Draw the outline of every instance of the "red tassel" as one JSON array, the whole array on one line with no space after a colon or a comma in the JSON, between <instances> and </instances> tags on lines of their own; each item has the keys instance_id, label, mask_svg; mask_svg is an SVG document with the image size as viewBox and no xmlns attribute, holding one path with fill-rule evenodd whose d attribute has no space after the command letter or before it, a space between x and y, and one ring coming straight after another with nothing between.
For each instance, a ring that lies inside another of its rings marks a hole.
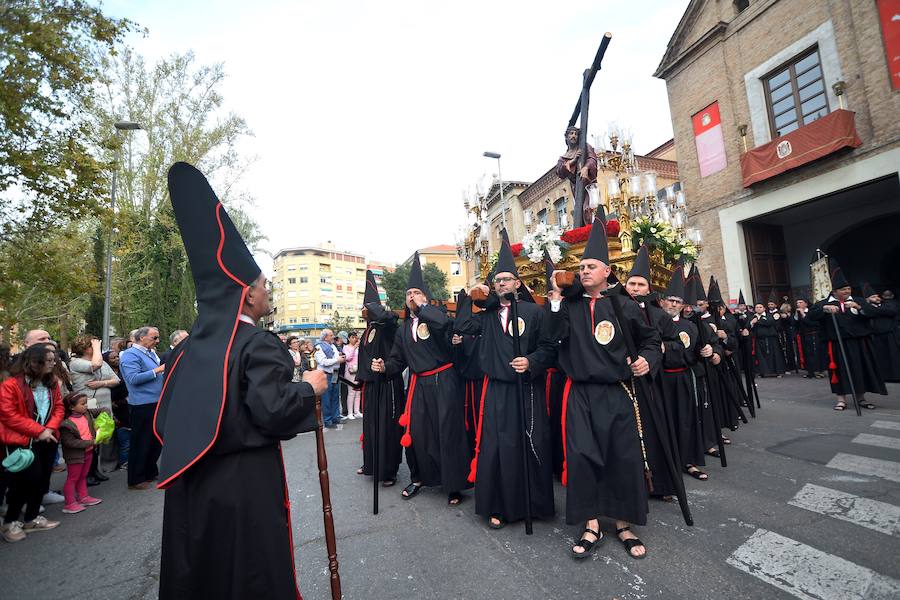
<instances>
[{"instance_id":1,"label":"red tassel","mask_svg":"<svg viewBox=\"0 0 900 600\"><path fill-rule=\"evenodd\" d=\"M832 341L828 341L828 347L829 363L828 367L832 373L831 380L830 380L832 384L837 384L839 380L837 373L837 365L834 359L833 352L833 345Z\"/></svg>"},{"instance_id":2,"label":"red tassel","mask_svg":"<svg viewBox=\"0 0 900 600\"><path fill-rule=\"evenodd\" d=\"M401 446L405 447L409 447L412 445L412 441L411 437L409 433L405 433L401 438Z\"/></svg>"},{"instance_id":3,"label":"red tassel","mask_svg":"<svg viewBox=\"0 0 900 600\"><path fill-rule=\"evenodd\" d=\"M361 448L361 449L364 448L364 443L363 434L360 434L359 440Z\"/></svg>"},{"instance_id":4,"label":"red tassel","mask_svg":"<svg viewBox=\"0 0 900 600\"><path fill-rule=\"evenodd\" d=\"M466 480L470 483L475 483L476 479L477 467L477 456L471 460L470 467L470 471Z\"/></svg>"},{"instance_id":5,"label":"red tassel","mask_svg":"<svg viewBox=\"0 0 900 600\"><path fill-rule=\"evenodd\" d=\"M399 418L398 420L398 424L403 427L406 427L409 423L409 416L408 414L404 412Z\"/></svg>"},{"instance_id":6,"label":"red tassel","mask_svg":"<svg viewBox=\"0 0 900 600\"><path fill-rule=\"evenodd\" d=\"M562 469L561 482L563 486L567 486L567 465L565 460L563 463Z\"/></svg>"}]
</instances>

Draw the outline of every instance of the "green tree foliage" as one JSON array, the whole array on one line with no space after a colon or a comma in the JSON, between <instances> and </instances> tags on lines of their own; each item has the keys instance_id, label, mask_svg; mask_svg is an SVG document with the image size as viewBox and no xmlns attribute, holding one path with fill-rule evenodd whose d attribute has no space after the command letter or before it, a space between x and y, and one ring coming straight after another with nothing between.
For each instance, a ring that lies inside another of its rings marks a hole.
<instances>
[{"instance_id":1,"label":"green tree foliage","mask_svg":"<svg viewBox=\"0 0 900 600\"><path fill-rule=\"evenodd\" d=\"M336 334L341 331L349 333L356 329L356 319L350 316L342 316L337 310L333 314L328 326Z\"/></svg>"},{"instance_id":2,"label":"green tree foliage","mask_svg":"<svg viewBox=\"0 0 900 600\"><path fill-rule=\"evenodd\" d=\"M395 310L403 308L405 304L405 297L410 270L410 264L403 264L393 271L385 274L381 282L386 292L388 306ZM444 300L449 299L447 276L434 263L427 263L423 269L423 277L433 299Z\"/></svg>"},{"instance_id":3,"label":"green tree foliage","mask_svg":"<svg viewBox=\"0 0 900 600\"><path fill-rule=\"evenodd\" d=\"M114 53L116 45L134 25L131 21L107 18L100 9L78 0L8 0L0 4L0 241L19 243L25 235L43 234L51 227L67 226L72 220L95 215L106 188L103 167L92 152L95 130L87 115L92 105L93 85L98 76L98 62L103 56Z\"/></svg>"},{"instance_id":4,"label":"green tree foliage","mask_svg":"<svg viewBox=\"0 0 900 600\"><path fill-rule=\"evenodd\" d=\"M143 130L118 135L107 151L107 159L118 167L118 175L113 301L111 320L116 331L122 333L145 324L154 324L165 334L177 328L188 329L196 316L195 295L190 269L168 197L167 170L174 162L185 161L197 166L209 178L251 250L263 239L255 222L249 214L253 198L237 191L235 184L249 163L237 152L237 143L250 132L243 118L223 110L224 99L219 91L226 75L221 65L197 66L193 54L173 55L151 66L129 49L104 61L106 76L98 94L95 122L105 131L113 131L113 123L122 117L138 122Z\"/></svg>"}]
</instances>

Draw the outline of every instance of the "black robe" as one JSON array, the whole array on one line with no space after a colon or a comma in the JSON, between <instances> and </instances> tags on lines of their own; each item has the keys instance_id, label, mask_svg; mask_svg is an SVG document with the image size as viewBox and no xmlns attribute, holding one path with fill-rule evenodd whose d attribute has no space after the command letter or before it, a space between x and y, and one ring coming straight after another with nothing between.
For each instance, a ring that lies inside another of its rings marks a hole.
<instances>
[{"instance_id":1,"label":"black robe","mask_svg":"<svg viewBox=\"0 0 900 600\"><path fill-rule=\"evenodd\" d=\"M505 323L500 322L501 307L496 295L491 293L482 312L472 315L468 323L460 326L468 333L480 335L480 364L487 378L479 416L475 461L475 488L476 514L487 517L499 515L511 522L525 517L523 454L528 458L531 516L543 519L551 518L555 513L552 479L552 455L550 437L548 407L545 395L544 370L555 361L557 348L549 328L545 311L534 303L520 301L517 305L518 316L525 326L521 336L521 355L529 359L529 370L524 374L525 416L526 430L523 436L521 416L522 406L517 392L516 373L509 364L515 357L512 332L511 307L507 308ZM526 436L528 444L523 452Z\"/></svg>"},{"instance_id":2,"label":"black robe","mask_svg":"<svg viewBox=\"0 0 900 600\"><path fill-rule=\"evenodd\" d=\"M822 329L819 323L809 318L807 313L797 310L792 317L794 325L795 337L797 342L799 366L807 371L807 378L814 377L816 373L826 372L828 361L825 341L822 334Z\"/></svg>"},{"instance_id":3,"label":"black robe","mask_svg":"<svg viewBox=\"0 0 900 600\"><path fill-rule=\"evenodd\" d=\"M406 402L410 419L404 436L408 434L411 445L406 447L407 460L413 481L428 486L441 486L446 492L451 493L470 487L467 478L472 451L466 440L464 405L464 391L452 361L451 337L452 322L444 311L427 304L417 310L418 324L416 337L413 336L414 320L412 316L407 317L397 330L390 356L385 362L388 374L399 374L408 366L410 373Z\"/></svg>"},{"instance_id":4,"label":"black robe","mask_svg":"<svg viewBox=\"0 0 900 600\"><path fill-rule=\"evenodd\" d=\"M790 326L790 320L783 317L779 309L767 310L767 314L774 324L774 330L776 334L777 344L780 350L785 368L784 372L797 370L797 366L793 349L793 343L791 339Z\"/></svg>"},{"instance_id":5,"label":"black robe","mask_svg":"<svg viewBox=\"0 0 900 600\"><path fill-rule=\"evenodd\" d=\"M296 599L299 595L296 583L289 500L280 442L315 428L315 398L310 384L292 382L293 362L285 347L275 335L243 322L237 327L228 361L227 392L217 436L211 449L165 490L159 598L163 599L204 598L263 598ZM177 370L172 376L194 376Z\"/></svg>"},{"instance_id":6,"label":"black robe","mask_svg":"<svg viewBox=\"0 0 900 600\"><path fill-rule=\"evenodd\" d=\"M753 348L752 353L754 360L757 374L762 377L779 376L785 374L785 366L784 357L778 339L778 333L776 321L768 312L761 315L754 315L750 321L751 332L753 337Z\"/></svg>"},{"instance_id":7,"label":"black robe","mask_svg":"<svg viewBox=\"0 0 900 600\"><path fill-rule=\"evenodd\" d=\"M722 373L711 357L699 359L697 373L699 386L703 387L700 396L702 400L700 415L705 448L715 448L722 436L721 429L730 427L725 421L723 405L727 399L723 393ZM705 316L694 313L691 320L698 330L698 346L702 347L708 344L712 348L712 352L719 357L720 364L725 357L725 353L718 338L710 325L713 325L711 315L708 311Z\"/></svg>"},{"instance_id":8,"label":"black robe","mask_svg":"<svg viewBox=\"0 0 900 600\"><path fill-rule=\"evenodd\" d=\"M896 335L895 320L898 313L895 302L885 302L881 304L867 304L866 312L871 315L870 326L873 334L872 341L880 373L884 381L900 382L900 344Z\"/></svg>"},{"instance_id":9,"label":"black robe","mask_svg":"<svg viewBox=\"0 0 900 600\"><path fill-rule=\"evenodd\" d=\"M653 398L637 395L644 433L644 443L651 475L652 496L675 496L676 488L666 465L665 454L659 434L658 428L665 428L664 434L670 445L669 452L676 459L675 464L680 462L677 444L672 446L675 442L674 410L671 399L666 396L661 381L663 360L660 360L648 374L653 386ZM678 344L677 333L671 317L661 308L648 299L638 303L648 324L656 328L666 352ZM659 424L652 417L648 402L654 402L657 409L654 414L661 415L665 421Z\"/></svg>"},{"instance_id":10,"label":"black robe","mask_svg":"<svg viewBox=\"0 0 900 600\"><path fill-rule=\"evenodd\" d=\"M402 457L402 448L400 444L402 429L397 422L403 410L405 401L403 379L399 373L391 375L373 372L371 368L372 359L389 357L398 326L396 314L377 307L368 307L370 320L360 339L357 381L362 382L361 400L363 413L363 431L360 440L363 452L363 471L365 475L372 475L374 471L375 430L378 425L377 443L380 481L395 480Z\"/></svg>"},{"instance_id":11,"label":"black robe","mask_svg":"<svg viewBox=\"0 0 900 600\"><path fill-rule=\"evenodd\" d=\"M702 432L701 411L701 398L695 371L699 357L698 332L696 325L687 319L678 316L671 319L675 328L676 344L667 345L663 358L661 381L666 402L671 406L680 458L684 465L691 464L697 466L705 465L705 449Z\"/></svg>"},{"instance_id":12,"label":"black robe","mask_svg":"<svg viewBox=\"0 0 900 600\"><path fill-rule=\"evenodd\" d=\"M826 305L841 306L833 295L811 306L807 317L822 324L828 348L830 378L832 394L845 395L852 393L834 325L836 320L846 354L853 383L857 394L868 392L886 395L887 391L877 365L869 322L871 316L868 311L868 306L863 300L859 309L846 309L835 314L835 319L822 308ZM848 300L857 301L851 296Z\"/></svg>"},{"instance_id":13,"label":"black robe","mask_svg":"<svg viewBox=\"0 0 900 600\"><path fill-rule=\"evenodd\" d=\"M737 327L737 322L727 310L723 315L713 316L712 320L717 327L716 335L723 351L720 363L714 367L719 373L723 396L723 404L724 424L733 430L739 426L739 415L737 411L743 399L740 379L735 365L734 356L739 351ZM718 337L718 332L724 332L725 338Z\"/></svg>"},{"instance_id":14,"label":"black robe","mask_svg":"<svg viewBox=\"0 0 900 600\"><path fill-rule=\"evenodd\" d=\"M560 341L560 363L569 380L563 398L563 424L565 456L563 482L567 485L566 522L574 525L603 516L640 525L646 524L648 509L648 490L644 475L645 465L635 412L629 392L632 379L622 324L618 322L612 302L619 302L638 353L654 368L661 360L660 337L656 329L648 325L637 304L629 298L604 296L593 301L584 295L577 279L557 311L551 313L557 337Z\"/></svg>"},{"instance_id":15,"label":"black robe","mask_svg":"<svg viewBox=\"0 0 900 600\"><path fill-rule=\"evenodd\" d=\"M469 445L474 451L478 417L480 406L484 375L480 365L479 352L481 343L480 336L460 333L457 325L462 317L458 309L453 328L462 339L462 343L453 345L453 356L454 366L460 377L464 390L464 411L466 435Z\"/></svg>"}]
</instances>

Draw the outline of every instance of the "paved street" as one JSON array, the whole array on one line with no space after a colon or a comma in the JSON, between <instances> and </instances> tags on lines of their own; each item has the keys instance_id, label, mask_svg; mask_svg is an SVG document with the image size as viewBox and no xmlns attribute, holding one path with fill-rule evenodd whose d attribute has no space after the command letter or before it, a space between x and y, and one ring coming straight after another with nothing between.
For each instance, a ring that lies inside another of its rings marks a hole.
<instances>
[{"instance_id":1,"label":"paved street","mask_svg":"<svg viewBox=\"0 0 900 600\"><path fill-rule=\"evenodd\" d=\"M400 486L381 492L381 514L371 515L371 482L355 474L359 461L359 420L326 434L343 590L347 599L446 599L649 598L884 599L900 597L900 385L889 386L891 397L870 397L880 408L857 417L852 410L836 414L826 381L791 378L760 381L762 407L756 420L732 434L727 470L712 464L708 483L685 478L696 526L685 527L677 505L653 502L648 526L636 531L650 549L646 561L631 560L610 532L591 562L575 562L567 553L582 528L565 526L561 512L553 522L536 522L533 536L527 538L520 523L493 532L475 514L471 495L460 508L448 508L444 494L425 490L410 502L400 499ZM48 508L47 514L64 522L57 531L34 534L21 543L0 545L0 599L36 598L155 599L163 493L126 491L124 473L115 473L110 481L94 489L105 503L76 516L60 515L60 504ZM330 597L313 435L309 433L284 445L294 511L294 533L301 591L307 600ZM564 508L564 489L557 486L557 510Z\"/></svg>"}]
</instances>

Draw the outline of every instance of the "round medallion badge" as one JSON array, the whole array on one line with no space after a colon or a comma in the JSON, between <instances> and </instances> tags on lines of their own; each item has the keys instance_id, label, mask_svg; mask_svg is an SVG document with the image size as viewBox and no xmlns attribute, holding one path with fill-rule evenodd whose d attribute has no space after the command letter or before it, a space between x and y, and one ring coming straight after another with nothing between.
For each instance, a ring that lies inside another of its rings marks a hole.
<instances>
[{"instance_id":1,"label":"round medallion badge","mask_svg":"<svg viewBox=\"0 0 900 600\"><path fill-rule=\"evenodd\" d=\"M524 334L526 326L524 319L522 317L518 317L518 326L519 332L518 330L519 336L525 335ZM507 333L512 336L514 334L514 330L511 324L509 324Z\"/></svg>"},{"instance_id":2,"label":"round medallion badge","mask_svg":"<svg viewBox=\"0 0 900 600\"><path fill-rule=\"evenodd\" d=\"M367 336L367 344L372 342L374 339L376 335L376 330L373 328L371 328Z\"/></svg>"},{"instance_id":3,"label":"round medallion badge","mask_svg":"<svg viewBox=\"0 0 900 600\"><path fill-rule=\"evenodd\" d=\"M426 323L420 323L417 327L416 331L418 339L426 340L430 338L430 332Z\"/></svg>"},{"instance_id":4,"label":"round medallion badge","mask_svg":"<svg viewBox=\"0 0 900 600\"><path fill-rule=\"evenodd\" d=\"M686 331L682 331L678 334L681 341L685 348L690 348L691 340L689 335Z\"/></svg>"},{"instance_id":5,"label":"round medallion badge","mask_svg":"<svg viewBox=\"0 0 900 600\"><path fill-rule=\"evenodd\" d=\"M615 327L610 321L604 320L597 324L594 331L595 339L602 345L606 345L611 342L615 335Z\"/></svg>"}]
</instances>

